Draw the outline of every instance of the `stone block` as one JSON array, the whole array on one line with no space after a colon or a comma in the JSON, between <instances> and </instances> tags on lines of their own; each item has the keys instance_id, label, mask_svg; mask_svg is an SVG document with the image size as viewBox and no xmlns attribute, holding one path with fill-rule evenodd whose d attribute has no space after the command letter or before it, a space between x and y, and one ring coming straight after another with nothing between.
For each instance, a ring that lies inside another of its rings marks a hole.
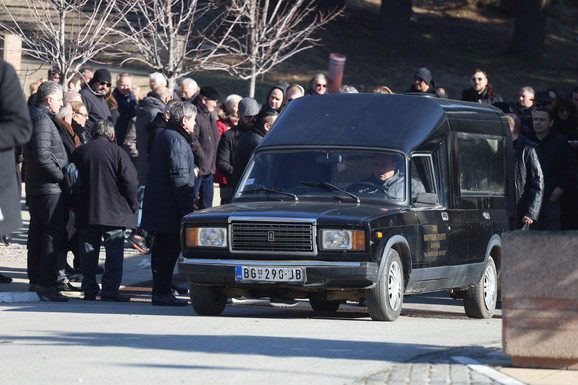
<instances>
[{"instance_id":1,"label":"stone block","mask_svg":"<svg viewBox=\"0 0 578 385\"><path fill-rule=\"evenodd\" d=\"M16 71L19 71L21 66L22 48L22 42L20 38L15 35L9 33L5 33L0 36L0 48L1 58L12 65Z\"/></svg>"},{"instance_id":2,"label":"stone block","mask_svg":"<svg viewBox=\"0 0 578 385\"><path fill-rule=\"evenodd\" d=\"M513 366L578 369L578 232L520 232L505 233L502 239L502 269L501 273L502 291L503 353L512 358Z\"/></svg>"}]
</instances>

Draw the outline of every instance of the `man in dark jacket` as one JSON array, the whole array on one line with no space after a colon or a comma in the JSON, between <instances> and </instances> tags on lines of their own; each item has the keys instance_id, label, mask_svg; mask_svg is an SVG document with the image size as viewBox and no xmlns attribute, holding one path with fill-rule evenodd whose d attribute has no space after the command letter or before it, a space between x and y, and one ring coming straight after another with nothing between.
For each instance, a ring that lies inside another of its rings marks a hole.
<instances>
[{"instance_id":1,"label":"man in dark jacket","mask_svg":"<svg viewBox=\"0 0 578 385\"><path fill-rule=\"evenodd\" d=\"M515 221L515 229L527 228L534 222L538 220L543 197L544 183L543 175L536 150L537 145L530 141L520 134L521 123L518 117L514 114L507 114L507 117L512 135L514 150L514 169L516 202Z\"/></svg>"},{"instance_id":2,"label":"man in dark jacket","mask_svg":"<svg viewBox=\"0 0 578 385\"><path fill-rule=\"evenodd\" d=\"M535 109L533 116L533 131L528 138L538 144L537 152L544 178L544 191L539 220L531 227L538 230L550 230L559 231L561 227L561 216L560 199L564 193L576 185L576 160L565 137L552 131L553 117L549 109L542 107Z\"/></svg>"},{"instance_id":3,"label":"man in dark jacket","mask_svg":"<svg viewBox=\"0 0 578 385\"><path fill-rule=\"evenodd\" d=\"M69 162L59 133L52 120L59 111L63 104L63 88L55 82L47 81L40 85L37 92L37 104L29 110L34 129L30 142L24 146L23 150L25 165L25 183L30 215L30 224L28 234L28 275L30 282L30 289L35 290L41 298L53 301L68 301L67 297L62 295L57 289L58 252L64 233L64 211L59 183L63 178L62 168Z\"/></svg>"},{"instance_id":4,"label":"man in dark jacket","mask_svg":"<svg viewBox=\"0 0 578 385\"><path fill-rule=\"evenodd\" d=\"M413 82L407 92L414 92L423 93L436 94L436 85L431 73L426 67L420 67L416 72L413 79Z\"/></svg>"},{"instance_id":5,"label":"man in dark jacket","mask_svg":"<svg viewBox=\"0 0 578 385\"><path fill-rule=\"evenodd\" d=\"M149 127L156 116L164 110L167 102L171 99L172 93L166 86L156 86L155 91L151 91L148 96L140 101L137 108L135 125L136 135L137 171L139 184L138 193L138 200L142 204L148 171L149 161L149 151L148 147L149 137ZM147 245L147 240L148 234L140 228L140 217L138 223L139 227L130 234L127 240L132 247L144 253L149 254L149 245Z\"/></svg>"},{"instance_id":6,"label":"man in dark jacket","mask_svg":"<svg viewBox=\"0 0 578 385\"><path fill-rule=\"evenodd\" d=\"M156 306L186 306L188 301L175 298L171 292L171 284L174 267L180 253L180 240L179 235L181 218L194 210L195 161L191 148L192 137L197 113L196 107L187 102L178 102L170 110L170 119L165 129L160 132L155 139L153 146L143 205L142 227L148 231L154 232L155 236L151 250L151 266L153 277L153 289L152 304Z\"/></svg>"},{"instance_id":7,"label":"man in dark jacket","mask_svg":"<svg viewBox=\"0 0 578 385\"><path fill-rule=\"evenodd\" d=\"M495 93L494 87L488 82L487 73L480 69L476 69L470 79L472 87L462 91L462 100L492 105L497 102L502 102L503 100L500 95Z\"/></svg>"},{"instance_id":8,"label":"man in dark jacket","mask_svg":"<svg viewBox=\"0 0 578 385\"><path fill-rule=\"evenodd\" d=\"M136 115L137 101L135 96L132 91L132 87L133 83L132 76L127 73L123 73L117 76L116 87L112 93L113 96L117 102L118 106L118 117L115 126L115 140L117 144L122 147L125 139L127 127L130 120Z\"/></svg>"},{"instance_id":9,"label":"man in dark jacket","mask_svg":"<svg viewBox=\"0 0 578 385\"><path fill-rule=\"evenodd\" d=\"M195 129L193 135L193 151L196 163L199 169L199 175L195 182L195 196L200 193L199 209L207 208L212 206L214 191L213 189L214 175L216 171L216 159L217 149L220 137L216 120L213 112L218 104L219 94L214 88L206 86L201 88L198 96L195 101L195 105L198 111Z\"/></svg>"},{"instance_id":10,"label":"man in dark jacket","mask_svg":"<svg viewBox=\"0 0 578 385\"><path fill-rule=\"evenodd\" d=\"M88 84L88 87L83 88L80 92L82 100L86 107L89 117L85 125L85 129L88 140L92 140L94 136L94 132L96 128L96 124L102 120L107 120L112 122L112 117L110 109L106 100L106 95L111 85L111 74L107 69L101 68L95 72L93 77Z\"/></svg>"},{"instance_id":11,"label":"man in dark jacket","mask_svg":"<svg viewBox=\"0 0 578 385\"><path fill-rule=\"evenodd\" d=\"M232 184L233 192L237 187L243 173L253 152L262 141L269 130L272 127L278 116L278 113L273 110L269 109L262 112L256 119L255 126L241 135L236 148L233 165Z\"/></svg>"},{"instance_id":12,"label":"man in dark jacket","mask_svg":"<svg viewBox=\"0 0 578 385\"><path fill-rule=\"evenodd\" d=\"M0 122L0 180L2 184L0 191L0 235L7 238L11 232L19 228L21 224L20 195L20 186L18 182L18 174L15 155L15 147L23 145L28 142L32 133L32 125L23 92L17 74L11 65L0 59L0 114L2 118ZM11 283L11 278L0 274L0 283Z\"/></svg>"},{"instance_id":13,"label":"man in dark jacket","mask_svg":"<svg viewBox=\"0 0 578 385\"><path fill-rule=\"evenodd\" d=\"M216 167L225 177L227 181L231 180L234 168L233 166L236 147L241 135L251 129L254 125L253 121L255 117L259 112L259 107L257 101L249 96L240 101L238 105L239 117L239 121L238 125L224 132L221 136L217 150ZM233 192L231 188L230 182L225 187L221 187L220 191L221 195L221 203L229 203Z\"/></svg>"},{"instance_id":14,"label":"man in dark jacket","mask_svg":"<svg viewBox=\"0 0 578 385\"><path fill-rule=\"evenodd\" d=\"M138 182L135 168L126 152L114 143L114 127L112 122L103 120L97 124L94 140L80 147L72 153L71 159L77 166L82 187L75 197L76 227L79 233L81 269L83 275L82 288L85 294L85 300L95 300L100 288L96 280L100 247L102 237L106 251L105 271L102 277L101 299L105 301L127 302L129 298L118 293L122 277L124 252L124 229L136 227L138 207L137 194Z\"/></svg>"}]
</instances>

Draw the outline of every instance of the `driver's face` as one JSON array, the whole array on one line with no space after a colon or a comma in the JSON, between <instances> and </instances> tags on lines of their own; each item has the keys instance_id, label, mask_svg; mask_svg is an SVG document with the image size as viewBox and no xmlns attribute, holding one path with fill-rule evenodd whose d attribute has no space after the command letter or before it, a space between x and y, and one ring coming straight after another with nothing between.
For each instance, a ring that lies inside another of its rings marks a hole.
<instances>
[{"instance_id":1,"label":"driver's face","mask_svg":"<svg viewBox=\"0 0 578 385\"><path fill-rule=\"evenodd\" d=\"M373 176L380 181L384 181L390 178L395 174L396 166L393 156L389 155L376 155L372 157L372 164Z\"/></svg>"}]
</instances>

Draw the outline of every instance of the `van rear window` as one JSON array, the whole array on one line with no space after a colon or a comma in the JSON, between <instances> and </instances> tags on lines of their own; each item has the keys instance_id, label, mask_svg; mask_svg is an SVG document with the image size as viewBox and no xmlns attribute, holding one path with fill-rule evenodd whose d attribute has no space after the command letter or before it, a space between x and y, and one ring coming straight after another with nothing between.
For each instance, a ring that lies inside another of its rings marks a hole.
<instances>
[{"instance_id":1,"label":"van rear window","mask_svg":"<svg viewBox=\"0 0 578 385\"><path fill-rule=\"evenodd\" d=\"M460 189L462 195L505 195L505 157L504 138L486 137L474 135L462 134L458 134L458 158L460 177Z\"/></svg>"}]
</instances>

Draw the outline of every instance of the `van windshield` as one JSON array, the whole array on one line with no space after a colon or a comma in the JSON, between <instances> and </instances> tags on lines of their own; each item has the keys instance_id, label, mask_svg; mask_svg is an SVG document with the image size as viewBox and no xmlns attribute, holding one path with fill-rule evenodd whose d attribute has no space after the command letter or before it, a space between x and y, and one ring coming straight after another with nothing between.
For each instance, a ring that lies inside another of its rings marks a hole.
<instances>
[{"instance_id":1,"label":"van windshield","mask_svg":"<svg viewBox=\"0 0 578 385\"><path fill-rule=\"evenodd\" d=\"M253 198L257 196L270 195L284 199L291 193L300 199L317 198L327 198L354 201L373 199L388 200L396 202L406 201L406 187L405 158L401 154L391 152L324 150L262 152L257 154L249 164L238 188L235 198Z\"/></svg>"}]
</instances>

